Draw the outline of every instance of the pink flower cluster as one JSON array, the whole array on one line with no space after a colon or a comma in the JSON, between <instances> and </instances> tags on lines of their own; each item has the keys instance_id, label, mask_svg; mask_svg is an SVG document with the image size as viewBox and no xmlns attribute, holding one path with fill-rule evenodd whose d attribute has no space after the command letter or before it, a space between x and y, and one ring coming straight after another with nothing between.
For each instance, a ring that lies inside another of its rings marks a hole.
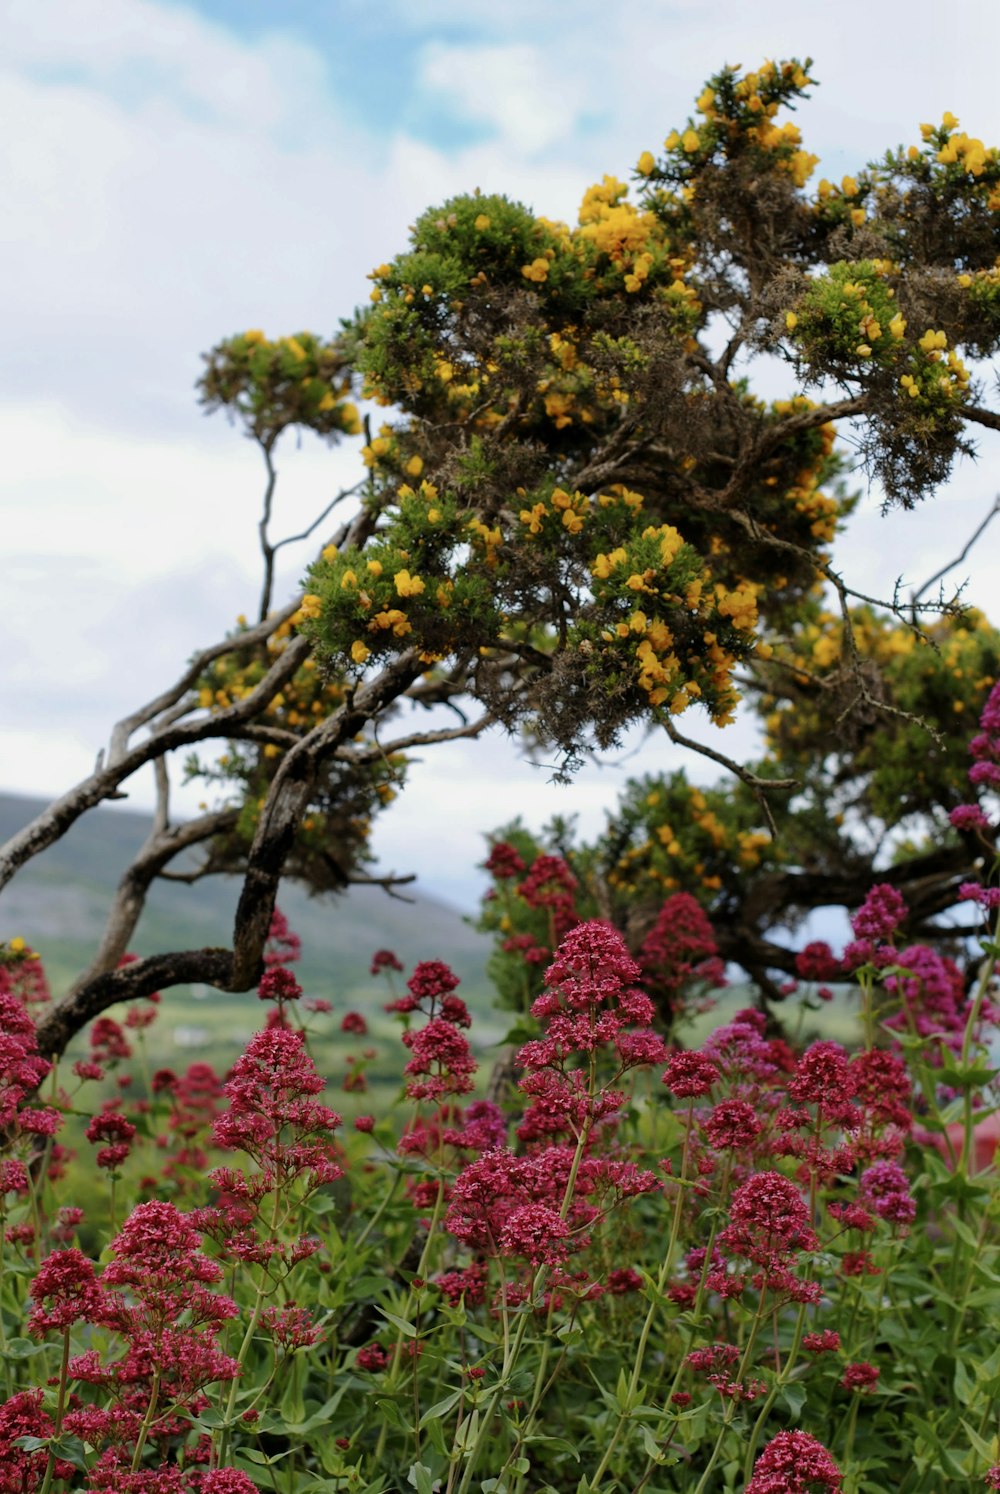
<instances>
[{"instance_id":1,"label":"pink flower cluster","mask_svg":"<svg viewBox=\"0 0 1000 1494\"><path fill-rule=\"evenodd\" d=\"M314 1098L325 1085L306 1049L302 1032L274 1029L257 1032L235 1065L225 1088L230 1108L213 1122L213 1141L227 1149L243 1151L254 1160L273 1186L285 1186L291 1179L309 1173L312 1188L342 1175L331 1134L342 1124L340 1115Z\"/></svg>"},{"instance_id":2,"label":"pink flower cluster","mask_svg":"<svg viewBox=\"0 0 1000 1494\"><path fill-rule=\"evenodd\" d=\"M691 894L680 892L672 895L666 900L640 951L639 959L647 986L656 996L661 994L667 1011L675 1012L687 986L722 987L726 984L724 963L720 959L713 929L702 907ZM708 1004L702 1002L697 1009L706 1010Z\"/></svg>"},{"instance_id":3,"label":"pink flower cluster","mask_svg":"<svg viewBox=\"0 0 1000 1494\"><path fill-rule=\"evenodd\" d=\"M286 966L299 960L301 956L301 938L290 928L287 918L276 906L272 914L263 956L263 963L268 970Z\"/></svg>"},{"instance_id":4,"label":"pink flower cluster","mask_svg":"<svg viewBox=\"0 0 1000 1494\"><path fill-rule=\"evenodd\" d=\"M19 1118L18 1110L25 1100L32 1095L51 1069L51 1065L38 1052L35 1023L16 995L11 990L0 990L0 1130L19 1125L24 1130L36 1129L31 1124L25 1125L24 1111Z\"/></svg>"},{"instance_id":5,"label":"pink flower cluster","mask_svg":"<svg viewBox=\"0 0 1000 1494\"><path fill-rule=\"evenodd\" d=\"M757 1458L751 1480L746 1486L745 1494L819 1494L819 1490L840 1490L843 1476L827 1449L815 1438L805 1432L794 1430L778 1433Z\"/></svg>"},{"instance_id":6,"label":"pink flower cluster","mask_svg":"<svg viewBox=\"0 0 1000 1494\"><path fill-rule=\"evenodd\" d=\"M32 1306L27 1325L32 1335L65 1334L78 1323L103 1330L120 1348L105 1356L93 1347L69 1360L69 1377L98 1394L90 1403L74 1395L61 1425L64 1432L89 1443L101 1453L86 1479L90 1491L159 1489L160 1485L188 1494L210 1486L167 1465L169 1451L188 1428L188 1418L206 1406L205 1387L235 1377L239 1365L219 1348L218 1331L238 1312L234 1302L213 1289L223 1270L200 1251L201 1237L188 1217L167 1201L153 1201L136 1206L110 1246L111 1259L99 1277L92 1262L76 1248L53 1251L42 1263L29 1288ZM54 1428L40 1408L40 1393L28 1392L0 1408L0 1434L49 1436ZM0 1489L32 1489L42 1470L34 1454L14 1454L13 1483L0 1482ZM151 1461L160 1472L132 1466L144 1424ZM214 1485L220 1494L244 1488L235 1469L218 1470L232 1477ZM75 1470L67 1469L56 1476L71 1479Z\"/></svg>"},{"instance_id":7,"label":"pink flower cluster","mask_svg":"<svg viewBox=\"0 0 1000 1494\"><path fill-rule=\"evenodd\" d=\"M467 1040L460 1030L470 1027L471 1019L464 1001L453 994L460 980L447 965L436 960L418 963L407 983L407 994L388 1005L387 1010L408 1014L421 1010L429 1019L423 1028L405 1030L401 1039L412 1055L404 1067L406 1093L412 1100L441 1102L451 1096L469 1093L477 1066Z\"/></svg>"},{"instance_id":8,"label":"pink flower cluster","mask_svg":"<svg viewBox=\"0 0 1000 1494\"><path fill-rule=\"evenodd\" d=\"M495 1124L490 1138L498 1142L464 1167L453 1186L446 1223L450 1232L480 1255L521 1258L532 1268L557 1266L586 1246L596 1220L626 1199L657 1188L655 1175L615 1156L594 1154L599 1123L613 1120L625 1099L621 1091L595 1081L596 1066L603 1063L613 1084L627 1069L664 1060L663 1042L648 1026L654 1011L649 997L635 987L640 972L616 930L597 921L577 925L566 936L544 978L544 989L531 1008L544 1033L521 1048L517 1060L525 1071L518 1087L530 1101L516 1133L528 1152L521 1156L502 1146L502 1124Z\"/></svg>"}]
</instances>

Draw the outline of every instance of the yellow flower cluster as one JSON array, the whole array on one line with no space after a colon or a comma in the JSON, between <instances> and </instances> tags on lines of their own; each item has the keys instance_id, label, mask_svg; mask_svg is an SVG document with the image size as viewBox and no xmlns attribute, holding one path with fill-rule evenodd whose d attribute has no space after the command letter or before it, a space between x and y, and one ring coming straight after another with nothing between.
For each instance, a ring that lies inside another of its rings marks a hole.
<instances>
[{"instance_id":1,"label":"yellow flower cluster","mask_svg":"<svg viewBox=\"0 0 1000 1494\"><path fill-rule=\"evenodd\" d=\"M490 526L476 516L468 520L468 528L471 533L473 545L482 550L484 561L488 568L494 569L498 562L497 552L504 539L500 526Z\"/></svg>"},{"instance_id":2,"label":"yellow flower cluster","mask_svg":"<svg viewBox=\"0 0 1000 1494\"><path fill-rule=\"evenodd\" d=\"M769 847L773 858L777 849L766 832L734 826L710 805L705 794L678 775L648 790L635 807L639 812L637 831L646 831L643 838L623 852L607 877L614 890L632 895L639 893L643 882L650 882L667 893L680 888L700 894L705 902L723 885L723 872L737 864L749 870L759 865ZM726 801L716 794L716 803L721 810Z\"/></svg>"},{"instance_id":3,"label":"yellow flower cluster","mask_svg":"<svg viewBox=\"0 0 1000 1494\"><path fill-rule=\"evenodd\" d=\"M967 391L971 376L965 363L954 349L947 352L947 336L942 330L928 329L918 341L918 346L924 356L920 361L911 360L911 367L916 371L903 374L900 378L900 384L910 399L921 399L933 403L940 401L960 401Z\"/></svg>"},{"instance_id":4,"label":"yellow flower cluster","mask_svg":"<svg viewBox=\"0 0 1000 1494\"><path fill-rule=\"evenodd\" d=\"M425 582L417 575L411 575L407 569L402 569L394 574L394 583L398 597L405 598L421 595L425 589Z\"/></svg>"},{"instance_id":5,"label":"yellow flower cluster","mask_svg":"<svg viewBox=\"0 0 1000 1494\"><path fill-rule=\"evenodd\" d=\"M947 138L936 154L937 162L946 165L960 163L965 171L973 177L981 176L988 162L997 160L996 149L988 149L982 140L969 136L964 132L957 132L958 118L949 111L943 115L941 129ZM921 134L926 141L936 133L932 125L920 124Z\"/></svg>"},{"instance_id":6,"label":"yellow flower cluster","mask_svg":"<svg viewBox=\"0 0 1000 1494\"><path fill-rule=\"evenodd\" d=\"M748 582L744 582L730 592L718 584L715 589L719 614L730 619L734 627L742 631L751 632L756 625L758 617L757 598L760 588Z\"/></svg>"},{"instance_id":7,"label":"yellow flower cluster","mask_svg":"<svg viewBox=\"0 0 1000 1494\"><path fill-rule=\"evenodd\" d=\"M538 500L529 508L521 508L518 519L532 537L541 534L546 520L551 517L557 519L562 528L574 535L581 532L589 514L590 504L586 496L578 491L571 493L558 486L553 489L548 501ZM524 489L518 489L519 496L525 496Z\"/></svg>"}]
</instances>

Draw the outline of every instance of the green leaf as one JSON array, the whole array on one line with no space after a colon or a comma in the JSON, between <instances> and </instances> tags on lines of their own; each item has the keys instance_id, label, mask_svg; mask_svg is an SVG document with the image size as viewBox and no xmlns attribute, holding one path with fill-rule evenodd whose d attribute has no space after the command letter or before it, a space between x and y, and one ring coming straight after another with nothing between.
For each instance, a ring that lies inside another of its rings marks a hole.
<instances>
[{"instance_id":1,"label":"green leaf","mask_svg":"<svg viewBox=\"0 0 1000 1494\"><path fill-rule=\"evenodd\" d=\"M807 1399L807 1392L805 1386L799 1382L791 1382L781 1388L780 1396L788 1408L793 1422L797 1422L803 1407Z\"/></svg>"},{"instance_id":2,"label":"green leaf","mask_svg":"<svg viewBox=\"0 0 1000 1494\"><path fill-rule=\"evenodd\" d=\"M415 1339L418 1335L418 1329L414 1324L390 1312L382 1307L377 1307L378 1312L390 1323L406 1336Z\"/></svg>"},{"instance_id":3,"label":"green leaf","mask_svg":"<svg viewBox=\"0 0 1000 1494\"><path fill-rule=\"evenodd\" d=\"M417 1494L433 1494L433 1488L430 1469L420 1462L411 1465L407 1477L407 1482L416 1489Z\"/></svg>"},{"instance_id":4,"label":"green leaf","mask_svg":"<svg viewBox=\"0 0 1000 1494\"><path fill-rule=\"evenodd\" d=\"M406 1429L406 1425L399 1408L395 1402L386 1398L376 1400L376 1404L386 1421L392 1426L398 1429Z\"/></svg>"},{"instance_id":5,"label":"green leaf","mask_svg":"<svg viewBox=\"0 0 1000 1494\"><path fill-rule=\"evenodd\" d=\"M989 1443L962 1418L962 1425L974 1450L988 1463L992 1464L996 1461L997 1445L996 1439Z\"/></svg>"},{"instance_id":6,"label":"green leaf","mask_svg":"<svg viewBox=\"0 0 1000 1494\"><path fill-rule=\"evenodd\" d=\"M419 1424L420 1429L424 1429L430 1422L438 1420L452 1410L461 1398L464 1391L458 1390L440 1400L430 1407L422 1414Z\"/></svg>"},{"instance_id":7,"label":"green leaf","mask_svg":"<svg viewBox=\"0 0 1000 1494\"><path fill-rule=\"evenodd\" d=\"M14 1361L26 1359L45 1352L45 1345L37 1343L30 1339L17 1337L8 1340L3 1357Z\"/></svg>"},{"instance_id":8,"label":"green leaf","mask_svg":"<svg viewBox=\"0 0 1000 1494\"><path fill-rule=\"evenodd\" d=\"M305 1404L300 1382L300 1376L294 1372L291 1376L279 1403L279 1412L282 1418L289 1426L293 1426L304 1421L306 1416Z\"/></svg>"},{"instance_id":9,"label":"green leaf","mask_svg":"<svg viewBox=\"0 0 1000 1494\"><path fill-rule=\"evenodd\" d=\"M665 1461L663 1449L651 1432L650 1428L644 1424L640 1424L640 1435L646 1454L650 1461L659 1464Z\"/></svg>"},{"instance_id":10,"label":"green leaf","mask_svg":"<svg viewBox=\"0 0 1000 1494\"><path fill-rule=\"evenodd\" d=\"M269 1467L289 1456L293 1449L289 1449L270 1455L259 1449L248 1447L242 1447L239 1452L243 1457L255 1464Z\"/></svg>"}]
</instances>

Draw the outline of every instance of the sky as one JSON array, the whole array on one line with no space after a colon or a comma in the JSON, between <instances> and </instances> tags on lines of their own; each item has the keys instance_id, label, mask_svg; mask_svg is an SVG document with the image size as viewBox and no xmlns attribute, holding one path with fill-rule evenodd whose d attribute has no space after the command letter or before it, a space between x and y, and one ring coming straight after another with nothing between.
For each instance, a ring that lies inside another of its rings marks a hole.
<instances>
[{"instance_id":1,"label":"sky","mask_svg":"<svg viewBox=\"0 0 1000 1494\"><path fill-rule=\"evenodd\" d=\"M193 394L202 350L249 326L277 335L306 328L328 334L368 296L367 272L405 247L407 227L424 208L462 190L504 191L550 217L573 218L584 189L607 172L626 178L638 156L686 118L705 78L725 63L752 66L767 57L812 56L820 86L799 116L808 148L821 155L820 173L835 180L952 109L969 133L1000 143L1000 95L994 83L1000 16L995 0L967 0L958 19L933 0L839 0L835 14L826 0L596 3L592 0L227 0L1 0L0 120L5 228L0 238L0 598L0 789L52 797L88 772L114 721L175 677L189 655L252 609L259 584L255 532L262 486L258 452L218 415L205 419ZM429 750L375 833L383 870L416 871L421 889L471 908L481 885L482 834L519 814L536 829L555 811L596 832L628 775L686 765L699 780L717 773L658 739L632 739L614 760L589 765L569 788L553 787L548 769L519 759L516 743L501 737ZM1000 488L1000 436L986 432L943 494L914 514L879 517L879 494L869 495L835 557L858 588L889 595L897 578L920 582L959 549ZM295 533L359 469L356 446L331 449L310 440L280 448L276 532ZM968 599L990 610L1000 582L1000 545L994 537L968 563ZM706 725L704 737L734 757L753 750L750 729L736 726L723 737ZM290 549L277 594L290 593L310 554ZM138 778L127 786L133 809L151 803L152 785ZM201 791L176 790L176 812L192 811Z\"/></svg>"}]
</instances>

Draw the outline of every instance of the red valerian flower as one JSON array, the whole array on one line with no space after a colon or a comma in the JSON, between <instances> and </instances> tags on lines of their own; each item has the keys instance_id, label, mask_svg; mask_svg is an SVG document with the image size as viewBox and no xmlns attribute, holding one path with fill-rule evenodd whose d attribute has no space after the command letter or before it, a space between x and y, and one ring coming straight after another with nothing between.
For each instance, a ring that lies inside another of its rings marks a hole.
<instances>
[{"instance_id":1,"label":"red valerian flower","mask_svg":"<svg viewBox=\"0 0 1000 1494\"><path fill-rule=\"evenodd\" d=\"M26 944L15 954L8 943L5 959L0 964L0 994L10 995L22 1008L30 1010L34 1006L46 1004L52 999L42 961L37 952Z\"/></svg>"},{"instance_id":2,"label":"red valerian flower","mask_svg":"<svg viewBox=\"0 0 1000 1494\"><path fill-rule=\"evenodd\" d=\"M494 1102L487 1100L477 1100L470 1103L460 1114L460 1125L443 1131L443 1141L457 1149L481 1152L507 1144L507 1121L502 1111Z\"/></svg>"},{"instance_id":3,"label":"red valerian flower","mask_svg":"<svg viewBox=\"0 0 1000 1494\"><path fill-rule=\"evenodd\" d=\"M949 812L949 820L952 826L960 830L990 830L990 821L980 807L974 804L963 804L956 807Z\"/></svg>"},{"instance_id":4,"label":"red valerian flower","mask_svg":"<svg viewBox=\"0 0 1000 1494\"><path fill-rule=\"evenodd\" d=\"M819 1354L838 1351L841 1343L839 1331L827 1329L820 1332L805 1333L802 1340L802 1347L808 1352Z\"/></svg>"},{"instance_id":5,"label":"red valerian flower","mask_svg":"<svg viewBox=\"0 0 1000 1494\"><path fill-rule=\"evenodd\" d=\"M366 1035L368 1031L368 1026L363 1016L359 1013L352 1011L345 1014L341 1021L340 1028L345 1034Z\"/></svg>"},{"instance_id":6,"label":"red valerian flower","mask_svg":"<svg viewBox=\"0 0 1000 1494\"><path fill-rule=\"evenodd\" d=\"M706 1095L721 1077L718 1067L699 1053L683 1051L672 1055L662 1079L663 1084L678 1098L700 1097Z\"/></svg>"},{"instance_id":7,"label":"red valerian flower","mask_svg":"<svg viewBox=\"0 0 1000 1494\"><path fill-rule=\"evenodd\" d=\"M520 1256L534 1266L560 1263L567 1256L572 1230L556 1209L544 1204L530 1202L512 1208L500 1228L498 1242L502 1254Z\"/></svg>"},{"instance_id":8,"label":"red valerian flower","mask_svg":"<svg viewBox=\"0 0 1000 1494\"><path fill-rule=\"evenodd\" d=\"M485 1300L485 1289L488 1277L487 1268L481 1263L475 1262L464 1268L447 1272L439 1276L434 1283L451 1305L458 1306L464 1296L466 1305L470 1307L479 1305Z\"/></svg>"},{"instance_id":9,"label":"red valerian flower","mask_svg":"<svg viewBox=\"0 0 1000 1494\"><path fill-rule=\"evenodd\" d=\"M44 1477L48 1456L45 1446L31 1451L17 1447L20 1438L47 1439L53 1435L54 1428L51 1419L42 1408L43 1390L36 1389L18 1392L0 1406L0 1494L25 1494L38 1488ZM75 1477L75 1469L63 1460L57 1460L54 1470L56 1479L68 1480Z\"/></svg>"},{"instance_id":10,"label":"red valerian flower","mask_svg":"<svg viewBox=\"0 0 1000 1494\"><path fill-rule=\"evenodd\" d=\"M98 1064L112 1065L131 1056L132 1050L120 1025L111 1018L102 1016L96 1019L91 1026L89 1036L92 1060Z\"/></svg>"},{"instance_id":11,"label":"red valerian flower","mask_svg":"<svg viewBox=\"0 0 1000 1494\"><path fill-rule=\"evenodd\" d=\"M795 957L796 971L803 979L815 982L831 982L837 980L842 971L841 964L826 941L814 941L807 944Z\"/></svg>"},{"instance_id":12,"label":"red valerian flower","mask_svg":"<svg viewBox=\"0 0 1000 1494\"><path fill-rule=\"evenodd\" d=\"M38 1336L53 1330L61 1331L78 1322L101 1323L107 1308L106 1298L96 1278L93 1263L76 1248L53 1252L41 1265L30 1285L29 1292L34 1305L28 1319L28 1330Z\"/></svg>"},{"instance_id":13,"label":"red valerian flower","mask_svg":"<svg viewBox=\"0 0 1000 1494\"><path fill-rule=\"evenodd\" d=\"M759 1397L767 1389L762 1381L756 1380L743 1382L734 1378L730 1372L735 1368L741 1357L741 1351L734 1345L726 1343L718 1343L693 1351L687 1355L685 1362L695 1373L704 1375L706 1379L724 1398L749 1402Z\"/></svg>"},{"instance_id":14,"label":"red valerian flower","mask_svg":"<svg viewBox=\"0 0 1000 1494\"><path fill-rule=\"evenodd\" d=\"M265 972L258 986L258 996L261 1001L280 1002L299 999L302 994L302 987L290 971L281 966L275 966Z\"/></svg>"},{"instance_id":15,"label":"red valerian flower","mask_svg":"<svg viewBox=\"0 0 1000 1494\"><path fill-rule=\"evenodd\" d=\"M6 1193L26 1194L29 1190L29 1180L27 1171L23 1163L16 1159L0 1160L0 1212L3 1208L3 1198Z\"/></svg>"},{"instance_id":16,"label":"red valerian flower","mask_svg":"<svg viewBox=\"0 0 1000 1494\"><path fill-rule=\"evenodd\" d=\"M576 879L565 860L556 856L542 853L534 861L525 879L518 887L517 892L531 908L549 907L563 912L567 903L571 906L572 895L577 885Z\"/></svg>"},{"instance_id":17,"label":"red valerian flower","mask_svg":"<svg viewBox=\"0 0 1000 1494\"><path fill-rule=\"evenodd\" d=\"M854 1097L869 1116L882 1123L888 1123L903 1130L912 1128L912 1117L909 1107L912 1095L912 1083L904 1065L898 1057L882 1049L872 1049L855 1055L850 1062L850 1083Z\"/></svg>"},{"instance_id":18,"label":"red valerian flower","mask_svg":"<svg viewBox=\"0 0 1000 1494\"><path fill-rule=\"evenodd\" d=\"M507 842L500 841L494 843L483 866L496 880L505 880L518 876L525 871L525 863L515 848Z\"/></svg>"},{"instance_id":19,"label":"red valerian flower","mask_svg":"<svg viewBox=\"0 0 1000 1494\"><path fill-rule=\"evenodd\" d=\"M847 1390L867 1393L874 1390L879 1378L880 1370L867 1361L846 1364L840 1383L841 1387Z\"/></svg>"},{"instance_id":20,"label":"red valerian flower","mask_svg":"<svg viewBox=\"0 0 1000 1494\"><path fill-rule=\"evenodd\" d=\"M883 883L872 886L859 910L850 918L851 925L857 939L867 939L877 942L890 942L896 930L906 917L908 910L905 902L898 890L889 884Z\"/></svg>"},{"instance_id":21,"label":"red valerian flower","mask_svg":"<svg viewBox=\"0 0 1000 1494\"><path fill-rule=\"evenodd\" d=\"M275 906L270 923L263 958L263 963L267 969L288 965L301 959L301 939L290 927L284 914Z\"/></svg>"},{"instance_id":22,"label":"red valerian flower","mask_svg":"<svg viewBox=\"0 0 1000 1494\"><path fill-rule=\"evenodd\" d=\"M450 1021L442 1016L433 1019L422 1028L402 1033L402 1040L412 1055L404 1067L404 1073L407 1077L406 1092L409 1098L441 1100L446 1096L468 1093L473 1087L473 1077L478 1067L467 1041Z\"/></svg>"},{"instance_id":23,"label":"red valerian flower","mask_svg":"<svg viewBox=\"0 0 1000 1494\"><path fill-rule=\"evenodd\" d=\"M136 1126L116 1112L106 1111L91 1118L85 1133L87 1140L93 1144L108 1142L97 1153L95 1161L98 1167L116 1170L131 1152L131 1143L136 1133Z\"/></svg>"},{"instance_id":24,"label":"red valerian flower","mask_svg":"<svg viewBox=\"0 0 1000 1494\"><path fill-rule=\"evenodd\" d=\"M851 1102L851 1089L849 1079L849 1060L846 1051L837 1043L825 1039L812 1043L801 1056L788 1087L789 1097L802 1104L814 1104L822 1120L846 1125L857 1116Z\"/></svg>"},{"instance_id":25,"label":"red valerian flower","mask_svg":"<svg viewBox=\"0 0 1000 1494\"><path fill-rule=\"evenodd\" d=\"M633 1292L641 1291L644 1284L643 1278L632 1268L627 1267L617 1269L608 1273L605 1284L607 1292L612 1295L623 1295Z\"/></svg>"},{"instance_id":26,"label":"red valerian flower","mask_svg":"<svg viewBox=\"0 0 1000 1494\"><path fill-rule=\"evenodd\" d=\"M234 1067L224 1090L230 1101L229 1110L216 1118L211 1131L217 1144L247 1153L261 1166L285 1177L311 1170L320 1181L333 1181L342 1171L334 1156L332 1133L342 1124L340 1115L314 1098L325 1086L305 1048L302 1032L274 1029L256 1033Z\"/></svg>"},{"instance_id":27,"label":"red valerian flower","mask_svg":"<svg viewBox=\"0 0 1000 1494\"><path fill-rule=\"evenodd\" d=\"M370 974L374 977L384 970L400 972L404 969L403 965L392 951L385 949L380 949L374 953L370 968Z\"/></svg>"},{"instance_id":28,"label":"red valerian flower","mask_svg":"<svg viewBox=\"0 0 1000 1494\"><path fill-rule=\"evenodd\" d=\"M300 1348L315 1345L323 1336L323 1330L308 1311L291 1303L284 1307L269 1306L263 1310L260 1320L262 1331L269 1335L277 1347L287 1354Z\"/></svg>"},{"instance_id":29,"label":"red valerian flower","mask_svg":"<svg viewBox=\"0 0 1000 1494\"><path fill-rule=\"evenodd\" d=\"M356 1367L361 1370L371 1372L377 1372L384 1369L388 1361L387 1353L381 1345L374 1343L358 1350L355 1361Z\"/></svg>"},{"instance_id":30,"label":"red valerian flower","mask_svg":"<svg viewBox=\"0 0 1000 1494\"><path fill-rule=\"evenodd\" d=\"M194 1486L199 1494L258 1494L257 1487L246 1474L232 1467L224 1467L211 1470L197 1476L197 1482Z\"/></svg>"},{"instance_id":31,"label":"red valerian flower","mask_svg":"<svg viewBox=\"0 0 1000 1494\"><path fill-rule=\"evenodd\" d=\"M662 988L671 1004L684 985L697 982L716 988L726 985L724 965L719 957L714 931L702 907L690 893L679 892L672 895L665 901L653 927L643 943L640 953L640 962L644 973L653 986Z\"/></svg>"},{"instance_id":32,"label":"red valerian flower","mask_svg":"<svg viewBox=\"0 0 1000 1494\"><path fill-rule=\"evenodd\" d=\"M431 1003L453 991L460 983L459 977L442 961L425 961L417 964L407 983L407 987L418 1003L427 1002Z\"/></svg>"},{"instance_id":33,"label":"red valerian flower","mask_svg":"<svg viewBox=\"0 0 1000 1494\"><path fill-rule=\"evenodd\" d=\"M729 1253L749 1260L769 1271L786 1262L796 1252L816 1250L818 1238L809 1223L808 1206L794 1183L775 1171L766 1171L753 1175L734 1192L730 1210L730 1224L719 1235L720 1243Z\"/></svg>"},{"instance_id":34,"label":"red valerian flower","mask_svg":"<svg viewBox=\"0 0 1000 1494\"><path fill-rule=\"evenodd\" d=\"M895 1161L881 1161L875 1163L862 1174L859 1184L859 1199L863 1206L871 1210L881 1218L893 1223L908 1225L915 1219L916 1205L909 1192L909 1182L901 1167Z\"/></svg>"},{"instance_id":35,"label":"red valerian flower","mask_svg":"<svg viewBox=\"0 0 1000 1494\"><path fill-rule=\"evenodd\" d=\"M0 1129L13 1122L20 1102L35 1091L52 1067L38 1052L35 1023L17 998L10 993L0 990Z\"/></svg>"},{"instance_id":36,"label":"red valerian flower","mask_svg":"<svg viewBox=\"0 0 1000 1494\"><path fill-rule=\"evenodd\" d=\"M746 1486L745 1494L819 1494L819 1490L837 1490L841 1488L843 1476L827 1449L818 1440L807 1433L797 1430L780 1432L764 1449L755 1462L753 1476Z\"/></svg>"},{"instance_id":37,"label":"red valerian flower","mask_svg":"<svg viewBox=\"0 0 1000 1494\"><path fill-rule=\"evenodd\" d=\"M761 1131L761 1124L752 1106L746 1102L738 1100L725 1100L716 1104L704 1122L705 1135L713 1147L720 1150L726 1149L741 1150L751 1147Z\"/></svg>"}]
</instances>

